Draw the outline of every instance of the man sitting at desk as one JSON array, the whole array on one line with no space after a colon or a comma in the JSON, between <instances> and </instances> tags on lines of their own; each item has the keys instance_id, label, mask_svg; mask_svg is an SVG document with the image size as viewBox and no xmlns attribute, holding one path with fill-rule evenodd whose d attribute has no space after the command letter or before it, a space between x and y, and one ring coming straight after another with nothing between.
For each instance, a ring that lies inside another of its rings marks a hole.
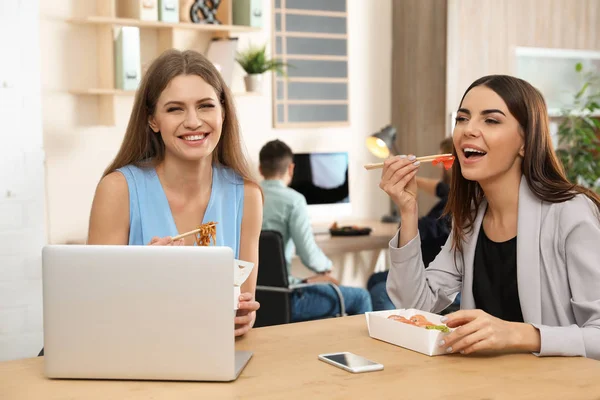
<instances>
[{"instance_id":1,"label":"man sitting at desk","mask_svg":"<svg viewBox=\"0 0 600 400\"><path fill-rule=\"evenodd\" d=\"M300 193L288 187L292 179L294 171L293 152L283 141L275 140L266 144L260 151L260 172L264 179L261 184L264 194L264 205L262 229L279 231L282 235L285 246L285 254L290 284L300 283L301 280L291 275L291 263L294 247L303 264L318 274L303 280L308 283L323 282L339 283L330 275L332 263L316 244L309 218L307 201ZM332 317L340 313L339 298L331 285L317 285L294 291L291 295L291 317L293 322ZM372 310L369 292L361 288L340 286L347 313L351 315L362 314Z\"/></svg>"}]
</instances>

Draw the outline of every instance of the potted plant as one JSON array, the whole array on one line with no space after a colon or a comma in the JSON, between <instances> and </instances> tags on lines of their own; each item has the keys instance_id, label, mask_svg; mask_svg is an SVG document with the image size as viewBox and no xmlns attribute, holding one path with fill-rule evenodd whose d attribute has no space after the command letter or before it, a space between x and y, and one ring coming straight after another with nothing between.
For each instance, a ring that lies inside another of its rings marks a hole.
<instances>
[{"instance_id":1,"label":"potted plant","mask_svg":"<svg viewBox=\"0 0 600 400\"><path fill-rule=\"evenodd\" d=\"M558 145L557 154L565 169L567 176L571 182L580 184L600 193L600 74L596 71L584 72L582 64L578 62L575 67L577 73L581 74L582 80L582 88L575 94L573 105L562 110L562 120L558 128Z\"/></svg>"},{"instance_id":2,"label":"potted plant","mask_svg":"<svg viewBox=\"0 0 600 400\"><path fill-rule=\"evenodd\" d=\"M266 54L266 46L258 47L250 46L248 49L242 52L238 52L236 60L247 74L244 79L245 80L246 90L249 92L260 92L260 88L262 87L262 78L264 73L268 71L274 71L286 76L284 67L288 65L278 60L268 58Z\"/></svg>"}]
</instances>

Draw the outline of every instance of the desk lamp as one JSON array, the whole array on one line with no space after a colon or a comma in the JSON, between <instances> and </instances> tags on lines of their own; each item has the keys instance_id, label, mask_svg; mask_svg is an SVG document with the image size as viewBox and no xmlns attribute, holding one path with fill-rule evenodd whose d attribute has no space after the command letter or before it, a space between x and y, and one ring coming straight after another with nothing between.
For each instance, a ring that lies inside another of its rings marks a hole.
<instances>
[{"instance_id":1,"label":"desk lamp","mask_svg":"<svg viewBox=\"0 0 600 400\"><path fill-rule=\"evenodd\" d=\"M396 130L392 125L387 125L378 132L377 132L366 138L366 145L370 152L378 158L385 159L392 155L397 155L398 153L395 143L396 135ZM399 223L400 217L397 208L390 198L390 214L382 216L382 222L387 223Z\"/></svg>"}]
</instances>

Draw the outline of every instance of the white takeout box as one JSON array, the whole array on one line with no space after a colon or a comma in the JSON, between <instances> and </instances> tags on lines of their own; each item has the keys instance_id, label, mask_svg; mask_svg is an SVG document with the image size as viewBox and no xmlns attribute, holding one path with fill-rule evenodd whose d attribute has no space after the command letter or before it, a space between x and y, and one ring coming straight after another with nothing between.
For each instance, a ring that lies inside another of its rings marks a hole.
<instances>
[{"instance_id":1,"label":"white takeout box","mask_svg":"<svg viewBox=\"0 0 600 400\"><path fill-rule=\"evenodd\" d=\"M240 286L246 281L253 269L254 263L235 259L234 262L234 286Z\"/></svg>"},{"instance_id":2,"label":"white takeout box","mask_svg":"<svg viewBox=\"0 0 600 400\"><path fill-rule=\"evenodd\" d=\"M441 316L439 315L415 309L400 309L387 311L369 312L365 314L370 337L431 356L447 354L445 347L438 346L440 339L449 334L433 329L426 329L397 321L387 318L391 315L397 315L405 317L407 319L416 314L422 315L435 325L441 324Z\"/></svg>"},{"instance_id":3,"label":"white takeout box","mask_svg":"<svg viewBox=\"0 0 600 400\"><path fill-rule=\"evenodd\" d=\"M235 259L234 262L234 299L234 310L238 310L239 297L241 293L240 287L247 279L252 271L254 263L249 262Z\"/></svg>"}]
</instances>

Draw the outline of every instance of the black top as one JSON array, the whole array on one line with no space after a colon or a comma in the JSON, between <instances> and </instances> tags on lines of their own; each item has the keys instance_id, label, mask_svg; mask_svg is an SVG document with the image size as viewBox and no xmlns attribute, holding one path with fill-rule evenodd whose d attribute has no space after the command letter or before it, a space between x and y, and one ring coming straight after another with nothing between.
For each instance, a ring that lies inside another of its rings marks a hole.
<instances>
[{"instance_id":1,"label":"black top","mask_svg":"<svg viewBox=\"0 0 600 400\"><path fill-rule=\"evenodd\" d=\"M427 215L428 216L434 218L440 218L442 215L445 207L448 200L450 189L449 185L441 181L436 185L435 191L437 196L440 200L435 204Z\"/></svg>"},{"instance_id":2,"label":"black top","mask_svg":"<svg viewBox=\"0 0 600 400\"><path fill-rule=\"evenodd\" d=\"M519 298L517 280L517 242L515 237L505 242L494 242L489 239L481 226L476 246L474 260L473 294L476 307L496 317L507 321L518 322L523 322L523 318Z\"/></svg>"},{"instance_id":3,"label":"black top","mask_svg":"<svg viewBox=\"0 0 600 400\"><path fill-rule=\"evenodd\" d=\"M449 185L439 181L436 187L436 196L440 199L437 204L433 207L427 215L420 218L418 222L418 228L420 236L422 257L426 269L430 262L434 260L438 253L449 237L451 229L451 220L450 216L441 217L447 202L450 188Z\"/></svg>"}]
</instances>

